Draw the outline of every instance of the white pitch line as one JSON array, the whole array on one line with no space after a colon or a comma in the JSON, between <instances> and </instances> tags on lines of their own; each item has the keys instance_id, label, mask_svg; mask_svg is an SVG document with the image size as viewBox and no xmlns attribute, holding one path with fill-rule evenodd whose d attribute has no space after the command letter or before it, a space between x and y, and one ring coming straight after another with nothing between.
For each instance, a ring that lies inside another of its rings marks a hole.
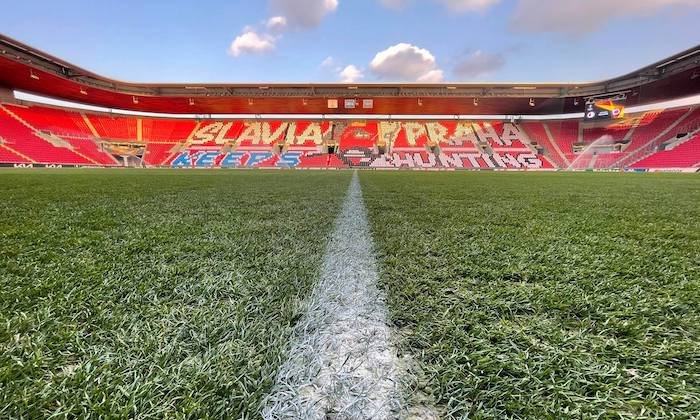
<instances>
[{"instance_id":1,"label":"white pitch line","mask_svg":"<svg viewBox=\"0 0 700 420\"><path fill-rule=\"evenodd\" d=\"M320 279L313 291L307 306L307 310L296 328L287 360L278 373L275 384L265 403L262 416L267 419L291 419L362 418L383 419L397 417L400 406L396 351L391 344L390 329L387 324L387 309L383 293L377 286L378 278L377 263L358 176L355 172L340 216L335 225L335 230L326 250Z\"/></svg>"}]
</instances>

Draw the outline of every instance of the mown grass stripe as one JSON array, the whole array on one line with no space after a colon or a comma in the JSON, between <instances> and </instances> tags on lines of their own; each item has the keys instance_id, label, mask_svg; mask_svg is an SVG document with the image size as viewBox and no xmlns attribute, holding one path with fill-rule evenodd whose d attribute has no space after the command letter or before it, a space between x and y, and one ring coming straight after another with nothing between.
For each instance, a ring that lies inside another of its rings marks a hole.
<instances>
[{"instance_id":1,"label":"mown grass stripe","mask_svg":"<svg viewBox=\"0 0 700 420\"><path fill-rule=\"evenodd\" d=\"M700 185L695 175L680 174L586 173L426 173L367 171L360 174L380 269L380 285L386 293L392 327L397 329L394 344L404 361L412 354L411 372L417 377L403 393L406 406L422 402L414 397L423 392L443 418L696 418L700 410L700 250Z\"/></svg>"},{"instance_id":2,"label":"mown grass stripe","mask_svg":"<svg viewBox=\"0 0 700 420\"><path fill-rule=\"evenodd\" d=\"M358 178L356 173L351 183L345 203L326 251L321 276L309 300L307 311L299 323L286 361L278 374L276 383L264 409L263 416L268 419L287 418L388 418L398 411L397 358L391 342L384 296L377 286L378 274L373 244Z\"/></svg>"},{"instance_id":3,"label":"mown grass stripe","mask_svg":"<svg viewBox=\"0 0 700 420\"><path fill-rule=\"evenodd\" d=\"M323 262L322 252L333 229L312 220L333 220L341 210L351 174L344 172L291 171L283 176L277 171L209 171L36 169L32 170L2 169L0 173L0 320L0 418L259 418L264 397L268 396L291 339L303 299L311 294Z\"/></svg>"}]
</instances>

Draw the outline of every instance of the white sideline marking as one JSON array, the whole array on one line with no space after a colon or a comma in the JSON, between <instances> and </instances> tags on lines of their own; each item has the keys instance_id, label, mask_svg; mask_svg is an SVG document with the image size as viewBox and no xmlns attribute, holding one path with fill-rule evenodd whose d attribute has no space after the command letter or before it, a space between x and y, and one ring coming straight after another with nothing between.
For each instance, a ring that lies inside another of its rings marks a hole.
<instances>
[{"instance_id":1,"label":"white sideline marking","mask_svg":"<svg viewBox=\"0 0 700 420\"><path fill-rule=\"evenodd\" d=\"M391 346L390 329L387 324L387 309L382 291L377 288L378 274L372 238L358 178L355 171L340 217L336 222L334 232L326 250L320 279L313 291L307 306L307 311L297 326L287 360L281 367L271 394L267 399L262 416L267 419L296 418L312 419L343 418L366 418L379 419L396 417L399 407L397 363L396 350Z\"/></svg>"}]
</instances>

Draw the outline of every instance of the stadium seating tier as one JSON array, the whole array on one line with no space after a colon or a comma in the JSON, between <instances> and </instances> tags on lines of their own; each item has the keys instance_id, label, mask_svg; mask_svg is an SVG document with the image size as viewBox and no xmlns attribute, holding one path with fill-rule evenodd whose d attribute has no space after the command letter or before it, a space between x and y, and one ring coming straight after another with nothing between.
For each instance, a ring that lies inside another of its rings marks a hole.
<instances>
[{"instance_id":1,"label":"stadium seating tier","mask_svg":"<svg viewBox=\"0 0 700 420\"><path fill-rule=\"evenodd\" d=\"M511 123L492 121L264 121L225 121L155 118L101 114L36 105L3 104L0 108L0 164L22 164L29 163L98 166L119 166L124 160L123 150L137 152L126 161L144 166L205 167L269 167L332 168L355 167L406 169L615 169L622 163L637 168L689 167L699 165L697 134L669 150L660 150L678 133L694 133L700 126L700 109L685 108L650 112L607 123L585 124L578 120Z\"/></svg>"}]
</instances>

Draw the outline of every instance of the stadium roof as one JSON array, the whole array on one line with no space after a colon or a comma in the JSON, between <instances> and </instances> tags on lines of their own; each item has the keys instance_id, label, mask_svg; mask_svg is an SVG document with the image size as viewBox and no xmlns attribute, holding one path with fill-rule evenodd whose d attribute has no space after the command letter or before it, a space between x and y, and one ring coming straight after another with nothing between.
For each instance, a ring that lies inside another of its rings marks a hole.
<instances>
[{"instance_id":1,"label":"stadium roof","mask_svg":"<svg viewBox=\"0 0 700 420\"><path fill-rule=\"evenodd\" d=\"M70 101L111 108L145 112L199 114L353 114L413 115L430 114L454 115L459 114L482 115L538 115L582 112L586 99L624 95L628 105L639 105L693 95L700 93L700 45L629 74L604 81L580 83L453 83L431 84L404 83L360 84L267 83L263 84L207 83L186 84L138 83L119 81L95 74L8 37L0 34L0 87ZM337 108L329 107L329 101L337 101ZM354 108L345 102L356 98Z\"/></svg>"}]
</instances>

